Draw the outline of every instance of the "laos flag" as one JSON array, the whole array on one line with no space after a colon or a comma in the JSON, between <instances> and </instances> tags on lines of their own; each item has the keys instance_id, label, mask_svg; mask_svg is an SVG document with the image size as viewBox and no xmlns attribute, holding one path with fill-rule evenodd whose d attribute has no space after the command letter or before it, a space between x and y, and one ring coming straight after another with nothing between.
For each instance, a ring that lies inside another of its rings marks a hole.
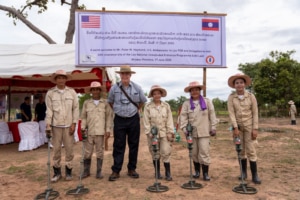
<instances>
[{"instance_id":1,"label":"laos flag","mask_svg":"<svg viewBox=\"0 0 300 200\"><path fill-rule=\"evenodd\" d=\"M202 19L202 30L211 31L219 31L219 20L217 19L209 19L205 18L207 19Z\"/></svg>"}]
</instances>

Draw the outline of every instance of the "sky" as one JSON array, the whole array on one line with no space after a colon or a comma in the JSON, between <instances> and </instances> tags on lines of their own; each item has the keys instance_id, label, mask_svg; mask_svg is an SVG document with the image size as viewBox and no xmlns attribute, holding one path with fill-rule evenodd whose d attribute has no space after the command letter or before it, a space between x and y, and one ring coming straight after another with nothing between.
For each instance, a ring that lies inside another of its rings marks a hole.
<instances>
[{"instance_id":1,"label":"sky","mask_svg":"<svg viewBox=\"0 0 300 200\"><path fill-rule=\"evenodd\" d=\"M215 69L207 68L206 73L207 78L206 83L206 96L211 99L218 98L226 101L232 90L227 84L227 81L230 76L240 72L238 69L238 64L253 63L259 62L263 59L268 58L271 51L279 51L284 52L294 50L296 51L292 58L300 62L300 0L272 0L249 0L245 1L237 0L141 0L99 0L95 1L87 0L80 0L79 3L86 5L87 10L101 10L103 6L108 11L112 10L125 11L146 11L169 12L194 12L201 13L205 11L209 13L219 13L226 14L226 58L227 68L221 68ZM184 89L190 82L195 81L203 82L203 68L140 68L136 67L131 69L137 73L132 76L131 80L139 84L143 88L144 92L149 92L152 85L159 84L167 90L168 94L163 100L176 99L181 96L189 97L189 93L184 93ZM63 44L69 17L69 5L60 6L60 0L55 3L50 3L48 9L45 13L37 15L35 8L28 12L28 18L32 23L50 36L57 44ZM6 17L6 12L0 10L0 44L47 44L46 40L33 32L20 21L14 26L11 18ZM0 0L0 5L19 8L22 2L27 2L24 0Z\"/></svg>"}]
</instances>

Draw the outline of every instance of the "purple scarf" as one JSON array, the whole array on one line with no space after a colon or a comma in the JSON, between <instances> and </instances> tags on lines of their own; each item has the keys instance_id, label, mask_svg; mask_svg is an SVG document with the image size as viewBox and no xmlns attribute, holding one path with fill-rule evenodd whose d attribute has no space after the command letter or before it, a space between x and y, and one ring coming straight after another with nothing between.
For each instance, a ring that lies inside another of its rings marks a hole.
<instances>
[{"instance_id":1,"label":"purple scarf","mask_svg":"<svg viewBox=\"0 0 300 200\"><path fill-rule=\"evenodd\" d=\"M203 97L200 95L199 98L199 103L201 107L201 110L203 110L207 109L207 107ZM193 110L195 109L195 107L192 97L190 99L190 105L191 105L190 109Z\"/></svg>"}]
</instances>

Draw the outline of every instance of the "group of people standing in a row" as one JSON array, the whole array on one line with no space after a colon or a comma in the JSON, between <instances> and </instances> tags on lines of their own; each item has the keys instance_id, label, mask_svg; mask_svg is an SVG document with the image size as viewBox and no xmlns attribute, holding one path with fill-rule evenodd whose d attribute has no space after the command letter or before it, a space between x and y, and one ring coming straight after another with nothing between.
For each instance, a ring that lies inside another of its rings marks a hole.
<instances>
[{"instance_id":1,"label":"group of people standing in a row","mask_svg":"<svg viewBox=\"0 0 300 200\"><path fill-rule=\"evenodd\" d=\"M108 179L113 182L118 179L123 166L126 142L129 147L127 170L127 175L133 178L139 178L137 171L138 154L140 137L140 120L143 120L144 128L155 169L155 163L157 159L157 178L164 178L160 172L160 161L162 161L165 169L165 179L171 182L171 163L172 143L174 139L174 123L171 109L169 104L160 99L168 94L166 89L158 85L152 85L148 97L153 100L145 105L147 99L141 87L130 80L131 75L135 73L130 66L121 66L119 71L115 71L120 75L121 82L113 85L109 92L107 100L101 97L103 88L99 82L92 82L90 86L85 88L85 92L91 94L91 98L84 102L81 114L81 126L85 146L83 178L90 176L90 170L94 146L96 153L97 163L96 178L102 178L102 169L105 137L109 137L112 131L114 136L113 147L113 164L111 168L112 172ZM61 143L65 146L66 155L65 162L66 180L72 180L72 161L74 156L73 147L75 126L79 118L79 107L77 95L74 89L66 86L66 82L72 78L62 70L58 70L51 77L51 81L57 85L46 93L45 101L47 106L46 123L46 128L52 137L53 151L53 162L54 175L51 181L56 182L61 178ZM191 97L183 103L179 119L181 128L185 133L187 125L191 124L193 128L192 132L193 142L192 157L195 170L194 178L199 178L202 170L203 181L209 181L209 166L211 162L210 151L210 137L216 135L216 128L218 121L216 117L214 107L211 100L201 95L204 86L197 81L192 81L184 88L184 92L189 93ZM237 91L229 95L228 102L229 115L233 128L233 137L240 137L243 148L241 153L242 159L242 176L247 179L247 159L249 159L253 182L257 184L261 183L257 173L255 142L258 134L258 110L255 96L244 89L251 84L251 79L246 75L238 74L228 78L228 85ZM152 148L152 139L154 135L150 130L156 126L159 148L159 154L155 156ZM143 118L138 115L143 107Z\"/></svg>"}]
</instances>

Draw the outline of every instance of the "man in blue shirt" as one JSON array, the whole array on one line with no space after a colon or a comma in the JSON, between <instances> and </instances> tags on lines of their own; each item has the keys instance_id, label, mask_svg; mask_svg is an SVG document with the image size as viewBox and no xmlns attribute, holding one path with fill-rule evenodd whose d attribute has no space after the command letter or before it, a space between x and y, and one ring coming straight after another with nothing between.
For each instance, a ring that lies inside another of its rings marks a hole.
<instances>
[{"instance_id":1,"label":"man in blue shirt","mask_svg":"<svg viewBox=\"0 0 300 200\"><path fill-rule=\"evenodd\" d=\"M112 173L109 178L109 181L114 181L121 176L119 174L122 168L123 163L126 144L126 136L129 149L129 161L127 167L128 171L127 175L133 178L139 178L139 174L135 171L137 163L138 152L140 133L140 120L139 111L147 100L140 86L135 83L130 81L131 75L135 73L134 71L131 71L131 67L127 65L120 67L120 71L116 71L116 73L120 74L121 82L114 85L110 90L108 98L108 102L111 106L115 114L114 121L114 131L113 154L114 163L111 169L112 169Z\"/></svg>"}]
</instances>

